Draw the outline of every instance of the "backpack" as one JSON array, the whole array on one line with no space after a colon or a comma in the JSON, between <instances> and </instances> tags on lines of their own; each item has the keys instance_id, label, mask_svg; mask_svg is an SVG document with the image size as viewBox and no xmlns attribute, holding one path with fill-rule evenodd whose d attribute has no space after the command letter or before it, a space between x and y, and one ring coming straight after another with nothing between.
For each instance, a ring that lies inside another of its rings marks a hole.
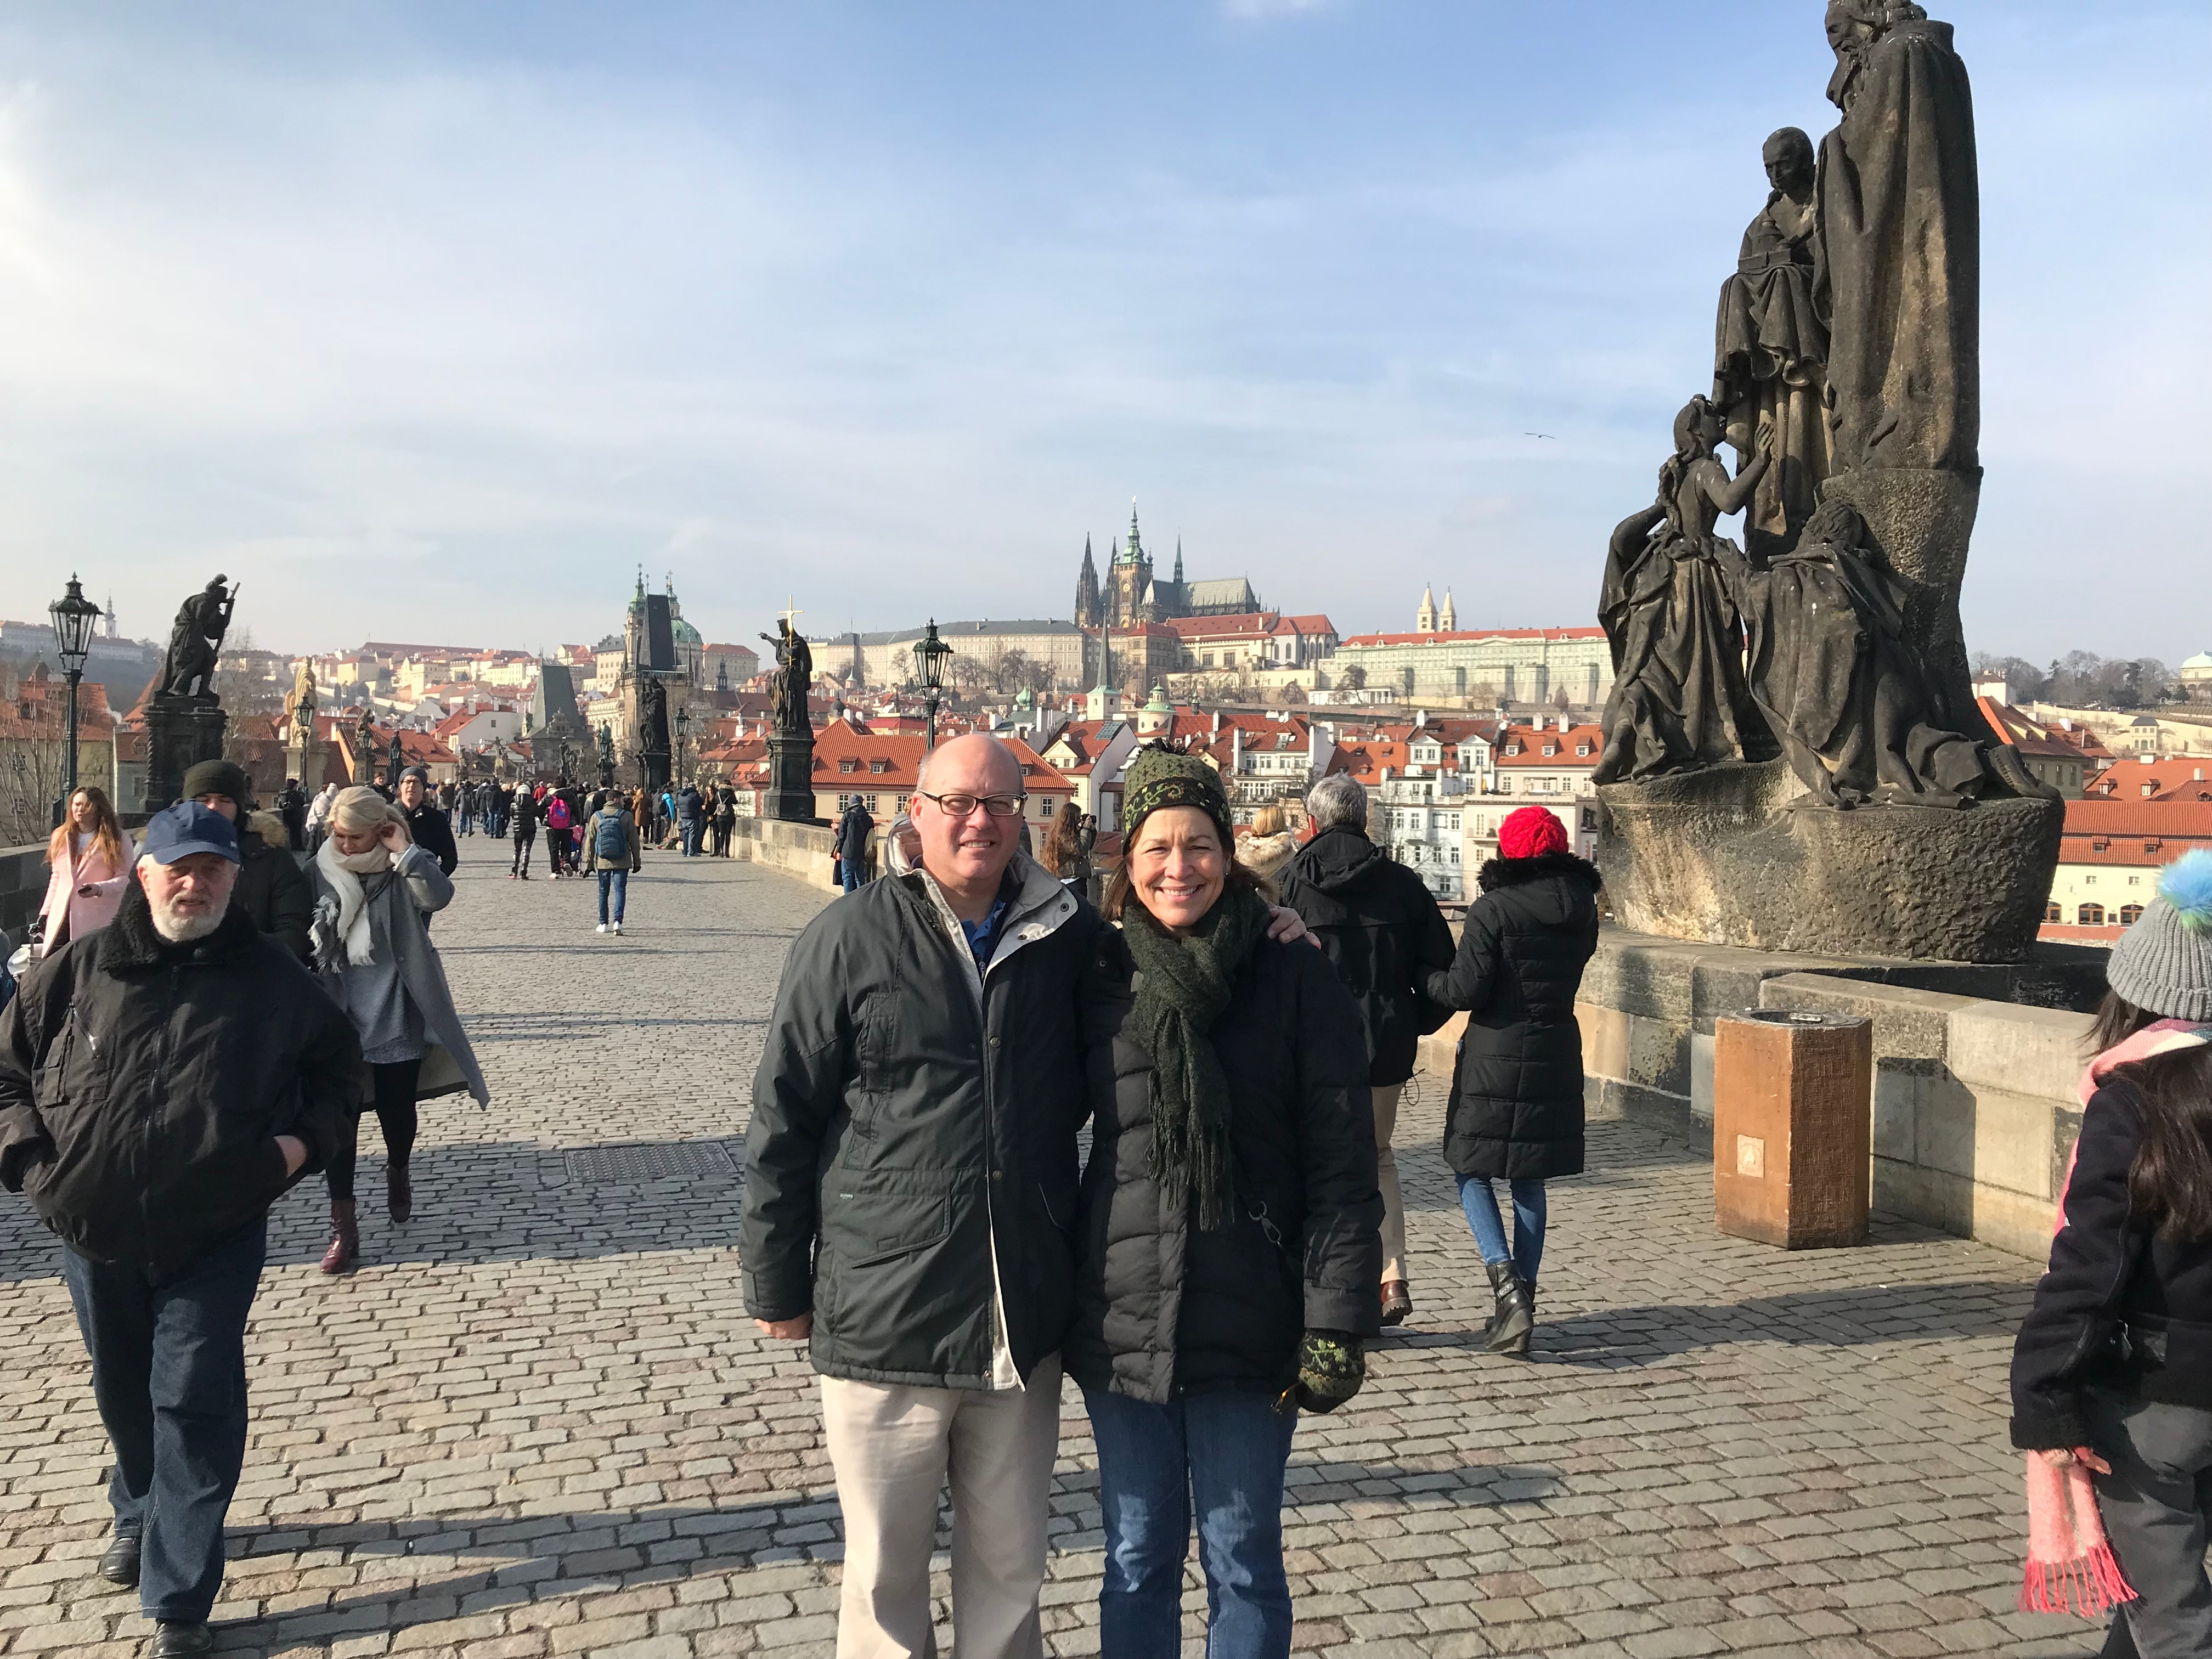
<instances>
[{"instance_id":1,"label":"backpack","mask_svg":"<svg viewBox=\"0 0 2212 1659\"><path fill-rule=\"evenodd\" d=\"M596 817L593 848L595 856L601 860L620 860L627 853L626 828L624 817L612 808L601 810Z\"/></svg>"},{"instance_id":2,"label":"backpack","mask_svg":"<svg viewBox=\"0 0 2212 1659\"><path fill-rule=\"evenodd\" d=\"M556 830L565 830L570 826L570 814L566 800L556 794L549 801L546 815L546 822L549 827Z\"/></svg>"}]
</instances>

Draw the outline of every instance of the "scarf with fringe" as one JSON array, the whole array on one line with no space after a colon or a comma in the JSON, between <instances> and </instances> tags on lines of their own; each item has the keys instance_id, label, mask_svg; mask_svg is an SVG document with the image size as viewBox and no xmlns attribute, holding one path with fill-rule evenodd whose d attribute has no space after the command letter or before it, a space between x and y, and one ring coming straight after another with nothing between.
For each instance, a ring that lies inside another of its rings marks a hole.
<instances>
[{"instance_id":1,"label":"scarf with fringe","mask_svg":"<svg viewBox=\"0 0 2212 1659\"><path fill-rule=\"evenodd\" d=\"M373 961L373 935L362 877L390 871L394 864L389 849L380 842L366 853L349 855L338 852L335 838L325 840L315 854L316 866L337 896L339 907L335 927L343 943L347 962L357 966Z\"/></svg>"},{"instance_id":2,"label":"scarf with fringe","mask_svg":"<svg viewBox=\"0 0 2212 1659\"><path fill-rule=\"evenodd\" d=\"M2090 1471L2079 1462L2057 1467L2032 1453L2026 1460L2029 1531L2028 1557L2018 1604L2022 1612L2075 1613L2094 1619L2138 1596L2120 1570L2101 1523ZM2085 1108L2113 1068L2156 1055L2212 1042L2212 1028L2182 1020L2165 1019L2155 1022L2093 1058L2084 1069L2076 1092ZM2075 1165L2070 1153L2053 1229L2054 1236L2065 1226L2065 1198Z\"/></svg>"}]
</instances>

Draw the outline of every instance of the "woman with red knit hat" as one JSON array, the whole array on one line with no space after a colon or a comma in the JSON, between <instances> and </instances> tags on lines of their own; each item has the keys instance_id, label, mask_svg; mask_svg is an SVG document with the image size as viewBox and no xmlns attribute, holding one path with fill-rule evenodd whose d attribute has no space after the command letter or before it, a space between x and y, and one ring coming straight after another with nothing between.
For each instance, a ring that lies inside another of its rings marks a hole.
<instances>
[{"instance_id":1,"label":"woman with red knit hat","mask_svg":"<svg viewBox=\"0 0 2212 1659\"><path fill-rule=\"evenodd\" d=\"M1449 969L1428 975L1427 993L1436 1002L1469 1012L1450 1093L1443 1151L1458 1179L1462 1203L1492 1284L1496 1310L1484 1333L1489 1352L1526 1357L1532 1337L1536 1279L1544 1243L1547 1180L1583 1171L1583 1081L1579 1029L1573 1011L1582 975L1595 948L1601 875L1594 866L1571 853L1564 823L1547 808L1529 805L1509 814L1500 830L1499 854L1477 873L1482 896L1469 908L1456 957ZM1492 1182L1509 1182L1516 1224L1510 1248Z\"/></svg>"}]
</instances>

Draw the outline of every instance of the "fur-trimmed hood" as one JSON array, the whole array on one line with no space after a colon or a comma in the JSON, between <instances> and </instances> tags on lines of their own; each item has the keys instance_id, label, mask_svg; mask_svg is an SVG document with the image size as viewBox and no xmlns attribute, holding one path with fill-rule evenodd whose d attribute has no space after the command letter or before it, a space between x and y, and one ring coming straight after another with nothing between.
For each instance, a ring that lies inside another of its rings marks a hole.
<instances>
[{"instance_id":1,"label":"fur-trimmed hood","mask_svg":"<svg viewBox=\"0 0 2212 1659\"><path fill-rule=\"evenodd\" d=\"M1568 853L1553 853L1527 859L1491 858L1481 866L1477 874L1477 884L1482 893L1558 876L1570 877L1584 882L1594 894L1603 887L1603 878L1598 868L1589 860Z\"/></svg>"}]
</instances>

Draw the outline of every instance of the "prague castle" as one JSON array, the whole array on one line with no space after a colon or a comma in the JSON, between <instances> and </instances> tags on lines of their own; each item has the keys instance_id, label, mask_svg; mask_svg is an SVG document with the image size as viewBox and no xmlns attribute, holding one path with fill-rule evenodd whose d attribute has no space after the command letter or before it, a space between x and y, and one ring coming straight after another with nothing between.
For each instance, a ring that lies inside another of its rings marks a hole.
<instances>
[{"instance_id":1,"label":"prague castle","mask_svg":"<svg viewBox=\"0 0 2212 1659\"><path fill-rule=\"evenodd\" d=\"M1139 623L1196 617L1236 615L1257 611L1263 607L1246 578L1186 581L1179 542L1171 579L1156 577L1152 558L1142 543L1134 501L1127 542L1113 545L1104 583L1101 583L1090 541L1086 541L1078 581L1073 621L1079 627L1126 629Z\"/></svg>"}]
</instances>

